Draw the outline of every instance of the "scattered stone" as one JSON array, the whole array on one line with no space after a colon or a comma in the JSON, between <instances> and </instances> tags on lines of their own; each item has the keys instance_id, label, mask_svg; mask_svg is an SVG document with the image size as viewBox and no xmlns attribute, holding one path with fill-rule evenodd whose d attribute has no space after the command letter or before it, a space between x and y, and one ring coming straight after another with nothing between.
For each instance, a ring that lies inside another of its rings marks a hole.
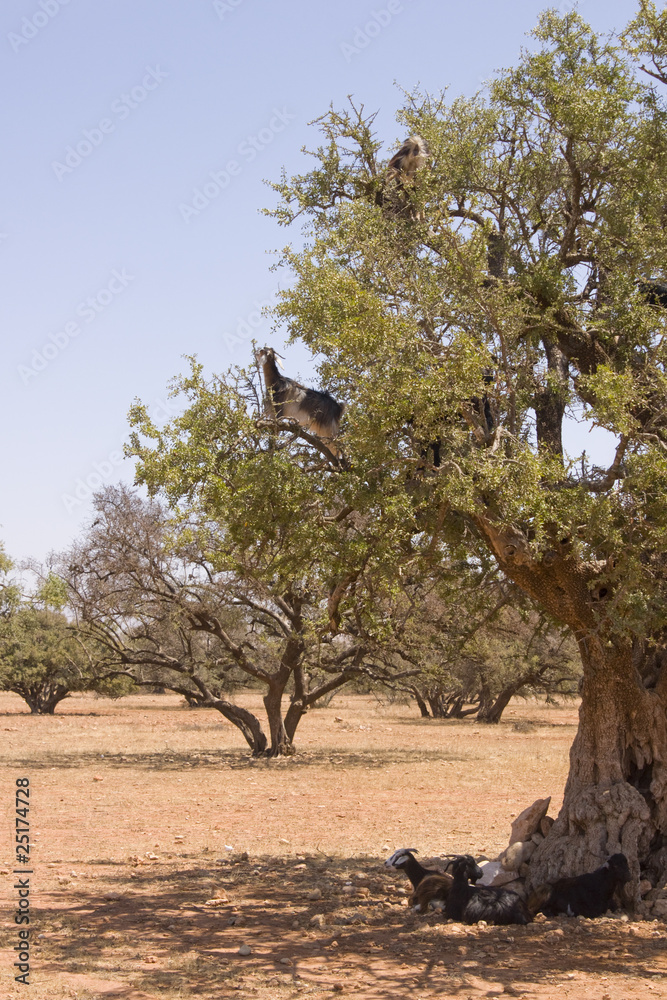
<instances>
[{"instance_id":1,"label":"scattered stone","mask_svg":"<svg viewBox=\"0 0 667 1000\"><path fill-rule=\"evenodd\" d=\"M291 966L292 964L292 960L288 957L284 957L280 959L280 963L284 965Z\"/></svg>"},{"instance_id":2,"label":"scattered stone","mask_svg":"<svg viewBox=\"0 0 667 1000\"><path fill-rule=\"evenodd\" d=\"M564 938L564 930L560 928L548 931L544 936L544 941L551 944L557 943L560 939Z\"/></svg>"},{"instance_id":3,"label":"scattered stone","mask_svg":"<svg viewBox=\"0 0 667 1000\"><path fill-rule=\"evenodd\" d=\"M325 923L325 914L314 914L310 919L309 924L320 929L324 927Z\"/></svg>"},{"instance_id":4,"label":"scattered stone","mask_svg":"<svg viewBox=\"0 0 667 1000\"><path fill-rule=\"evenodd\" d=\"M312 901L322 899L322 889L316 888L307 893L307 899Z\"/></svg>"},{"instance_id":5,"label":"scattered stone","mask_svg":"<svg viewBox=\"0 0 667 1000\"><path fill-rule=\"evenodd\" d=\"M501 866L499 861L493 861L479 866L482 868L483 874L482 878L477 883L477 885L493 885L495 877L501 872Z\"/></svg>"},{"instance_id":6,"label":"scattered stone","mask_svg":"<svg viewBox=\"0 0 667 1000\"><path fill-rule=\"evenodd\" d=\"M499 860L501 866L504 871L518 871L521 865L529 861L536 848L536 844L529 840L527 841L515 841L500 855Z\"/></svg>"},{"instance_id":7,"label":"scattered stone","mask_svg":"<svg viewBox=\"0 0 667 1000\"><path fill-rule=\"evenodd\" d=\"M646 896L652 889L652 885L650 881L646 879L642 879L639 884L639 890L642 897Z\"/></svg>"},{"instance_id":8,"label":"scattered stone","mask_svg":"<svg viewBox=\"0 0 667 1000\"><path fill-rule=\"evenodd\" d=\"M518 879L519 876L517 871L504 871L500 870L490 883L484 883L494 886L503 886Z\"/></svg>"},{"instance_id":9,"label":"scattered stone","mask_svg":"<svg viewBox=\"0 0 667 1000\"><path fill-rule=\"evenodd\" d=\"M156 956L152 955L149 955L145 957L144 961L147 963L152 964L157 963L158 960Z\"/></svg>"},{"instance_id":10,"label":"scattered stone","mask_svg":"<svg viewBox=\"0 0 667 1000\"><path fill-rule=\"evenodd\" d=\"M550 796L544 799L538 799L531 805L521 812L511 824L511 835L509 843L510 846L516 842L528 840L540 827L541 821L545 817L552 798Z\"/></svg>"},{"instance_id":11,"label":"scattered stone","mask_svg":"<svg viewBox=\"0 0 667 1000\"><path fill-rule=\"evenodd\" d=\"M93 776L93 781L102 781L104 780L102 776Z\"/></svg>"},{"instance_id":12,"label":"scattered stone","mask_svg":"<svg viewBox=\"0 0 667 1000\"><path fill-rule=\"evenodd\" d=\"M107 901L115 901L121 899L121 893L117 892L108 892L103 895L103 899Z\"/></svg>"},{"instance_id":13,"label":"scattered stone","mask_svg":"<svg viewBox=\"0 0 667 1000\"><path fill-rule=\"evenodd\" d=\"M248 956L252 954L252 950L250 946L246 944L242 944L238 950L238 954L242 956Z\"/></svg>"},{"instance_id":14,"label":"scattered stone","mask_svg":"<svg viewBox=\"0 0 667 1000\"><path fill-rule=\"evenodd\" d=\"M531 837L530 839L536 846L540 844L545 838L544 833L543 835L540 831L536 831Z\"/></svg>"},{"instance_id":15,"label":"scattered stone","mask_svg":"<svg viewBox=\"0 0 667 1000\"><path fill-rule=\"evenodd\" d=\"M546 837L554 823L555 822L553 818L548 816L544 816L540 822L539 831Z\"/></svg>"}]
</instances>

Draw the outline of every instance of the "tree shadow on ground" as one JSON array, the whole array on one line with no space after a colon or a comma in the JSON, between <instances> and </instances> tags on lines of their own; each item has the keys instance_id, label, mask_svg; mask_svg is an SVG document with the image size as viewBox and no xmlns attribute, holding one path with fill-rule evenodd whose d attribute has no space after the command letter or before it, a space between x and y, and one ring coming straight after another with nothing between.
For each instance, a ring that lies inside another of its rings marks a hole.
<instances>
[{"instance_id":1,"label":"tree shadow on ground","mask_svg":"<svg viewBox=\"0 0 667 1000\"><path fill-rule=\"evenodd\" d=\"M328 766L334 764L348 768L357 767L371 769L382 768L394 764L412 764L416 762L457 762L481 759L478 755L467 753L452 754L445 751L422 751L393 749L366 751L358 751L326 749L300 752L293 756L277 758L255 757L241 750L187 752L166 750L160 753L101 753L91 751L59 752L50 749L31 756L0 756L0 763L38 770L57 768L71 769L95 765L97 769L111 766L162 771L178 771L189 768L279 769L294 770L311 766Z\"/></svg>"},{"instance_id":2,"label":"tree shadow on ground","mask_svg":"<svg viewBox=\"0 0 667 1000\"><path fill-rule=\"evenodd\" d=\"M314 987L388 1000L400 990L424 996L510 995L547 986L550 990L586 973L599 982L609 976L616 991L619 976L652 982L656 974L667 974L664 924L635 924L619 918L588 921L566 918L519 927L470 927L446 923L438 913L421 918L407 907L407 881L369 857L288 859L277 857L244 858L136 861L123 865L100 862L94 871L95 881L41 895L38 933L43 934L41 955L34 960L42 972L95 973L159 995L220 997L226 988L241 988L253 993L289 987L293 992ZM237 953L244 944L252 950L246 957Z\"/></svg>"}]
</instances>

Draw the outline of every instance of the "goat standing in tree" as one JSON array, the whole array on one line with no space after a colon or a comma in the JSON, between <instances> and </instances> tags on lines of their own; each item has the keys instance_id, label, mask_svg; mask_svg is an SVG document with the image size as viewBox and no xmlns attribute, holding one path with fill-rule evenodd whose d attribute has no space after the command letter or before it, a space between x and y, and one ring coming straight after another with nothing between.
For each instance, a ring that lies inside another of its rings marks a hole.
<instances>
[{"instance_id":1,"label":"goat standing in tree","mask_svg":"<svg viewBox=\"0 0 667 1000\"><path fill-rule=\"evenodd\" d=\"M275 419L283 418L296 420L303 429L320 438L334 455L339 456L339 450L332 440L339 434L341 420L345 406L328 393L308 388L281 374L276 361L277 354L273 348L265 347L257 353L257 361L261 365L265 381L268 413Z\"/></svg>"},{"instance_id":2,"label":"goat standing in tree","mask_svg":"<svg viewBox=\"0 0 667 1000\"><path fill-rule=\"evenodd\" d=\"M417 171L425 166L428 160L428 149L424 140L417 134L408 138L390 160L387 166L384 187L376 193L376 203L393 214L419 221L419 216L410 200L408 188L414 188Z\"/></svg>"}]
</instances>

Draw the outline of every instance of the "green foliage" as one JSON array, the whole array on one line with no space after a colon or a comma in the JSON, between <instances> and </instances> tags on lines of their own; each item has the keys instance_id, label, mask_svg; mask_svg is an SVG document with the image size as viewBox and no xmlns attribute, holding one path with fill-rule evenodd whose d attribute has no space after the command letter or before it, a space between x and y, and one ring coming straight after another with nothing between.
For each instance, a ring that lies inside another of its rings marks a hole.
<instances>
[{"instance_id":1,"label":"green foliage","mask_svg":"<svg viewBox=\"0 0 667 1000\"><path fill-rule=\"evenodd\" d=\"M0 622L0 690L11 691L22 696L34 713L53 713L57 704L71 692L94 689L111 696L119 696L128 690L127 682L96 683L92 664L88 656L76 639L66 617L60 612L24 604L9 617Z\"/></svg>"},{"instance_id":2,"label":"green foliage","mask_svg":"<svg viewBox=\"0 0 667 1000\"><path fill-rule=\"evenodd\" d=\"M19 586L9 575L14 565L11 559L7 556L1 543L0 544L0 619L4 618L11 614L16 608L20 602L21 595Z\"/></svg>"},{"instance_id":3,"label":"green foliage","mask_svg":"<svg viewBox=\"0 0 667 1000\"><path fill-rule=\"evenodd\" d=\"M362 483L374 517L388 491L397 510L403 489L411 515L405 524L430 536L443 505L460 516L446 528L450 542L465 532L469 551L478 553L500 536L518 538L533 568L532 597L542 588L549 611L574 625L574 616L537 578L566 539L572 584L584 579L592 595L605 592L607 602L585 608L587 628L597 621L618 635L658 635L665 619L665 581L660 558L666 521L660 500L667 439L665 312L642 295L641 282L664 278L667 247L664 192L667 184L667 113L662 96L636 72L634 63L648 56L659 79L665 53L665 17L647 2L621 43L597 36L577 13L544 13L534 33L538 51L523 53L517 68L500 72L483 96L451 100L413 92L396 117L404 129L427 140L431 160L408 193L413 214L397 216L371 196L383 183L372 116L332 110L318 121L327 143L314 152L314 171L280 184L279 220L306 219L307 247L284 250L282 264L295 276L275 312L293 335L326 358L320 366L323 382L349 402L343 446L351 464L345 488L356 504ZM557 398L564 409L617 437L617 460L605 470L584 455L561 455L536 438L535 415L542 400ZM496 415L493 433L484 432L469 405L487 391ZM442 461L430 477L418 476L427 442L438 439ZM554 349L564 358L566 376L551 363ZM492 367L496 381L488 391L483 377Z\"/></svg>"}]
</instances>

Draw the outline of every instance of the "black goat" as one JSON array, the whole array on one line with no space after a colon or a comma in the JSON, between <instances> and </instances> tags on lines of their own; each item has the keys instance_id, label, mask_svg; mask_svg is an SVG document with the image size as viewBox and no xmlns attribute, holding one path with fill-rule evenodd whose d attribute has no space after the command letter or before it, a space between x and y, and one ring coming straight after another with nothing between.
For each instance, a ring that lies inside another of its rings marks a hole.
<instances>
[{"instance_id":1,"label":"black goat","mask_svg":"<svg viewBox=\"0 0 667 1000\"><path fill-rule=\"evenodd\" d=\"M580 916L592 918L601 916L614 905L613 897L616 890L632 879L626 856L620 852L611 856L604 864L594 871L577 876L562 878L551 885L547 900L540 907L546 916L554 916L561 913L571 916ZM538 887L529 900L529 905L538 892L546 887Z\"/></svg>"},{"instance_id":2,"label":"black goat","mask_svg":"<svg viewBox=\"0 0 667 1000\"><path fill-rule=\"evenodd\" d=\"M424 878L443 874L432 869L426 869L415 859L414 854L417 853L417 849L397 849L385 862L385 867L388 867L403 870L409 879L414 889L416 889Z\"/></svg>"},{"instance_id":3,"label":"black goat","mask_svg":"<svg viewBox=\"0 0 667 1000\"><path fill-rule=\"evenodd\" d=\"M304 387L294 380L282 375L278 369L275 349L266 347L257 353L257 362L262 365L267 395L267 408L271 415L277 418L293 418L305 429L323 439L331 451L337 455L339 450L331 443L338 433L345 406L328 393Z\"/></svg>"},{"instance_id":4,"label":"black goat","mask_svg":"<svg viewBox=\"0 0 667 1000\"><path fill-rule=\"evenodd\" d=\"M482 877L483 873L473 858L469 854L455 858L451 865L453 880L445 905L445 915L449 918L469 924L476 923L483 920L490 924L526 924L532 922L532 916L525 902L515 893L504 888L486 886L478 887L469 883Z\"/></svg>"},{"instance_id":5,"label":"black goat","mask_svg":"<svg viewBox=\"0 0 667 1000\"><path fill-rule=\"evenodd\" d=\"M647 303L663 307L667 307L667 283L655 280L639 281L638 286Z\"/></svg>"}]
</instances>

